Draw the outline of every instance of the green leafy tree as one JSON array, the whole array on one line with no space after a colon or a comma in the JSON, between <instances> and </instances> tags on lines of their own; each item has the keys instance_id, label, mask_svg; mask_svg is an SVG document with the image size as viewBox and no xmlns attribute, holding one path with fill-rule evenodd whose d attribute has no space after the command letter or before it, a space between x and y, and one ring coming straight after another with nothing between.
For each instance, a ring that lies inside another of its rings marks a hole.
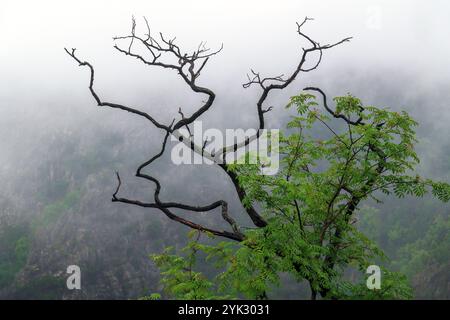
<instances>
[{"instance_id":1,"label":"green leafy tree","mask_svg":"<svg viewBox=\"0 0 450 320\"><path fill-rule=\"evenodd\" d=\"M374 197L380 192L401 197L408 195L422 196L429 191L444 202L449 200L449 185L421 178L413 170L419 159L414 151L416 122L407 114L363 105L359 99L350 95L333 99L337 105L332 109L327 103L325 93L317 88L304 88L309 92L314 91L323 98L323 107L319 107L314 95L306 92L292 98L288 106L297 110L280 139L281 168L275 176L261 175L263 163L240 165L226 163L227 156L260 138L260 133L214 151L207 149L208 140L198 144L192 137L189 126L212 108L216 97L215 91L198 82L208 62L222 50L212 51L202 43L194 50L182 50L175 40L153 35L146 20L146 33L140 37L134 18L130 34L115 38L115 50L148 67L161 68L176 73L192 92L204 96L202 102L191 114L179 108L177 117L168 124L163 123L149 113L134 107L104 100L94 87L95 71L92 64L79 58L75 49L64 49L78 65L90 71L89 90L97 105L127 112L140 117L164 133L161 150L138 167L135 176L154 186L153 200L145 201L119 196L122 180L117 172L117 186L111 201L160 211L168 218L197 231L228 240L214 244L203 244L196 240L192 241L180 256L170 251L153 257L163 273L163 284L168 294L175 298L201 299L227 297L268 298L272 287L279 283L281 274L290 274L297 282L307 281L311 289L311 298L315 299L319 293L323 298L362 297L361 285L352 285L344 280L344 272L349 266L363 270L383 253L364 235L354 225L356 213L364 200ZM164 155L169 135L177 138L198 154L207 158L219 168L236 193L254 227L249 229L238 223L225 200L221 199L206 205L195 205L161 200L162 182L149 173L148 167ZM307 18L297 25L297 33L305 44L298 56L299 60L294 70L288 75L264 77L252 69L244 88L256 87L261 91L256 103L258 129L265 129L265 115L274 108L267 105L267 99L273 92L285 89L300 75L317 69L326 51L348 42L350 37L324 46L303 32L305 25L311 19ZM376 296L401 298L409 296L404 283L388 272L384 275L390 284ZM227 229L196 222L178 212L197 213L213 212L218 209ZM198 253L219 267L215 280L197 270L194 257Z\"/></svg>"},{"instance_id":2,"label":"green leafy tree","mask_svg":"<svg viewBox=\"0 0 450 320\"><path fill-rule=\"evenodd\" d=\"M187 248L195 248L207 254L207 260L215 259L220 271L214 281L217 287L196 272L193 278L182 277L183 269L193 256L174 256L167 252L152 257L164 271L162 282L168 291L177 298L195 297L198 292L202 298L211 297L219 293L250 298L265 298L272 287L280 283L280 274L289 273L298 281L309 281L313 299L318 292L323 298L396 299L411 297L411 291L404 276L383 269L383 284L381 290L368 290L365 283L352 283L344 279L344 272L349 266L365 272L367 266L384 256L377 246L354 226L358 209L361 203L368 198L374 199L378 192L402 197L406 195L421 197L430 190L441 201L448 201L450 196L450 186L446 183L437 182L419 177L413 170L419 160L414 150L416 122L405 112L400 113L371 106L363 106L360 100L350 95L335 98L336 106L334 111L328 106L323 92L316 88L306 88L318 92L324 98L325 110L319 107L314 95L305 93L292 97L287 108L296 108L297 113L289 123L286 135L282 135L280 151L283 156L281 170L275 176L261 175L261 165L230 165L230 169L238 176L240 185L246 192L245 204L260 203L264 208L264 219L269 222L267 226L245 232L245 239L238 244L223 242L212 245L201 245L196 241L190 242ZM344 126L332 122L333 118L343 119ZM192 290L178 295L180 287ZM323 127L329 132L329 137L323 137ZM195 285L201 277L203 285Z\"/></svg>"}]
</instances>

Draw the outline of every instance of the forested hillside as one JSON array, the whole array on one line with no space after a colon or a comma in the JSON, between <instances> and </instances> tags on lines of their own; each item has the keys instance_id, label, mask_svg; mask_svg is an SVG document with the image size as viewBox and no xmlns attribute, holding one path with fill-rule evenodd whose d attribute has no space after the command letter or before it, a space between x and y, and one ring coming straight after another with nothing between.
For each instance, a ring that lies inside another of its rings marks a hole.
<instances>
[{"instance_id":1,"label":"forested hillside","mask_svg":"<svg viewBox=\"0 0 450 320\"><path fill-rule=\"evenodd\" d=\"M132 174L131 170L153 146L151 141L140 139L148 133L144 127L127 128L126 123L115 127L110 120L98 128L96 119L84 121L83 131L79 129L80 123L67 124L43 131L34 138L40 142L31 147L24 144L19 157L4 159L4 165L21 169L2 171L4 186L0 200L0 297L5 298L17 298L74 299L135 298L161 291L159 284L159 272L148 256L153 253L160 253L167 245L184 246L187 229L165 219L155 211L135 208L111 202L111 195L115 187L114 172L119 169ZM388 260L382 263L407 275L417 298L449 298L450 236L449 206L429 197L421 198L386 199L380 194L381 203L367 201L358 215L358 227L385 250ZM433 138L437 132L419 127L419 154L423 157L422 174L448 180L450 169L450 144L444 139L438 141ZM204 181L187 192L167 179L168 187L163 196L169 200L173 194L190 199L209 199L208 183L215 192L219 193L226 182L213 184L213 172L206 169L185 174L186 179L193 174ZM69 291L65 287L66 269L69 264L78 264L82 270L83 291ZM306 291L293 285L277 292L280 298L307 298ZM126 193L145 197L147 190L125 178L129 188ZM33 159L31 166L27 159Z\"/></svg>"}]
</instances>

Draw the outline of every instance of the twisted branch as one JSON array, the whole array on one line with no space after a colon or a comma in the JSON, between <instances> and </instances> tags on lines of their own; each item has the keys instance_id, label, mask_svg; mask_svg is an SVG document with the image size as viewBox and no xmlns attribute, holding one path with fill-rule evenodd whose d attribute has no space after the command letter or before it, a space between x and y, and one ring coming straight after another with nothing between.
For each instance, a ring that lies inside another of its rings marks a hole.
<instances>
[{"instance_id":1,"label":"twisted branch","mask_svg":"<svg viewBox=\"0 0 450 320\"><path fill-rule=\"evenodd\" d=\"M322 46L303 33L302 28L310 18L305 18L303 22L297 25L297 33L312 45L308 48L303 50L299 63L293 72L287 78L283 75L262 78L259 73L251 70L252 77L248 76L248 82L243 85L245 89L256 83L263 90L256 104L260 130L253 136L217 151L215 156L205 150L207 141L198 147L192 140L192 136L185 137L178 130L186 126L190 134L189 125L212 107L215 99L215 94L211 89L198 85L197 81L210 58L217 54L223 49L223 44L217 51L211 51L202 41L192 53L183 52L176 42L176 38L168 39L160 32L158 37L153 37L148 21L144 17L147 33L142 37L136 34L136 22L133 16L130 35L112 38L116 41L131 40L125 49L116 43L114 47L117 51L127 56L133 57L148 66L157 67L176 71L193 92L204 94L207 98L191 115L187 116L179 109L181 119L168 125L163 124L147 113L136 108L114 103L102 101L94 88L94 68L90 63L79 59L76 54L76 49L69 50L65 48L66 53L81 66L88 67L90 74L89 91L99 106L105 106L126 111L145 118L155 126L166 133L160 152L139 166L136 173L137 177L144 179L155 184L154 202L144 202L117 196L122 184L119 173L116 173L118 183L111 201L125 203L147 208L155 208L160 210L169 218L197 230L210 232L216 235L239 241L245 239L236 222L228 213L228 205L223 199L204 206L194 206L176 202L164 202L159 199L161 184L156 178L142 172L146 167L161 157L165 150L168 137L171 134L187 145L193 151L211 160L224 159L227 153L234 152L260 137L261 130L265 128L264 115L273 109L273 106L265 107L263 106L271 91L284 89L293 82L300 72L308 72L317 68L322 58L322 51L329 49L350 40L350 38L345 38L333 44ZM180 217L172 212L173 209L185 210L195 212L207 212L220 207L222 218L231 226L232 232L216 230L195 223ZM230 179L241 202L246 198L246 192L240 185L236 173L232 172L227 164L216 162ZM246 206L245 211L257 227L263 227L268 224L253 206ZM319 58L313 67L303 68L309 53L319 51ZM142 45L149 57L133 52L134 47L138 44Z\"/></svg>"}]
</instances>

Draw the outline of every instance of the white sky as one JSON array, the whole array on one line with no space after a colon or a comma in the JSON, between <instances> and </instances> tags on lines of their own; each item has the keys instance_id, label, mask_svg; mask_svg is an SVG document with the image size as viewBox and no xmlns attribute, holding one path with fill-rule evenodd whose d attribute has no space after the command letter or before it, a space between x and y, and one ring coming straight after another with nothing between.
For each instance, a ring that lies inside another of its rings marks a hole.
<instances>
[{"instance_id":1,"label":"white sky","mask_svg":"<svg viewBox=\"0 0 450 320\"><path fill-rule=\"evenodd\" d=\"M122 1L112 0L104 1L80 0L76 1L50 0L35 1L1 0L0 11L1 62L0 68L13 69L15 73L40 68L48 69L50 61L55 67L66 66L61 51L63 46L75 46L93 58L92 51L99 54L110 53L103 58L114 55L111 49L111 36L128 32L132 13L138 18L145 15L149 19L154 30L177 36L183 43L192 46L205 39L213 46L225 42L224 56L235 58L240 57L242 61L238 65L253 62L267 63L274 54L283 58L296 53L295 21L299 21L306 15L316 18L308 27L311 33L323 41L331 41L351 34L356 37L349 50L341 51L335 54L347 56L350 60L364 65L377 64L396 65L400 68L440 71L443 64L448 66L450 62L449 27L450 6L447 1L359 1L245 1L241 0L213 1L175 1L171 0L159 1Z\"/></svg>"},{"instance_id":2,"label":"white sky","mask_svg":"<svg viewBox=\"0 0 450 320\"><path fill-rule=\"evenodd\" d=\"M138 29L141 16L146 16L155 32L161 31L168 36L176 36L182 46L193 49L203 39L214 49L224 42L224 50L220 55L211 60L201 80L215 89L221 95L241 90L241 85L250 67L266 75L276 75L289 72L296 65L301 46L296 30L295 21L301 21L305 15L316 18L304 29L321 43L332 42L347 36L355 36L352 42L327 52L320 69L310 76L317 81L325 83L331 78L341 79L349 92L355 90L353 77L380 74L380 81L389 81L400 74L413 80L402 85L402 90L416 91L419 84L424 90L449 81L450 59L450 3L444 0L422 1L265 1L222 0L173 1L131 0L86 1L43 0L39 1L0 0L0 111L11 113L11 105L26 113L37 107L60 105L69 103L84 105L93 103L86 90L87 72L81 71L63 51L63 47L76 47L80 57L93 63L97 73L96 86L108 100L134 103L156 99L168 104L181 104L189 93L183 84L166 71L145 68L136 61L123 56L113 49L112 36L128 34L130 26L130 17L134 14L138 20ZM167 91L180 89L180 95L167 95ZM302 87L296 85L293 92Z\"/></svg>"},{"instance_id":3,"label":"white sky","mask_svg":"<svg viewBox=\"0 0 450 320\"><path fill-rule=\"evenodd\" d=\"M153 68L147 68L135 60L121 55L112 48L112 37L129 33L131 15L148 17L153 31L176 37L184 48L195 48L202 39L214 49L224 42L224 51L210 61L199 82L212 88L217 94L216 104L207 116L209 127L247 128L256 126L255 101L257 90L243 90L241 86L250 67L268 76L290 73L298 62L301 46L295 24L306 16L315 18L304 30L320 43L333 42L347 36L354 36L352 42L326 52L320 69L295 81L288 90L273 95L268 101L282 107L290 95L297 93L306 85L318 85L332 95L349 92L364 98L365 103L401 107L416 103L411 109L435 143L443 143L450 132L449 90L450 74L450 2L444 0L420 1L397 0L311 1L275 1L213 0L177 1L57 0L0 0L0 151L0 161L9 154L13 160L21 155L17 149L40 143L38 136L60 128L95 128L101 125L112 130L115 125L136 130L136 118L112 111L94 109L95 104L87 89L88 72L79 68L63 51L64 47L77 47L80 58L93 62L96 69L96 89L104 100L141 107L163 122L169 123L181 105L189 114L202 98L191 93L175 74ZM268 123L276 127L284 113L276 109L268 115Z\"/></svg>"}]
</instances>

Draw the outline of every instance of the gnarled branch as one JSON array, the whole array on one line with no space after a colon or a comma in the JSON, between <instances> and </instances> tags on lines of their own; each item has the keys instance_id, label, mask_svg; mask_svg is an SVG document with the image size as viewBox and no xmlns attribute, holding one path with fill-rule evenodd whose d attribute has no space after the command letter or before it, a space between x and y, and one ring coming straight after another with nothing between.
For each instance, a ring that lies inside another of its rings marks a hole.
<instances>
[{"instance_id":1,"label":"gnarled branch","mask_svg":"<svg viewBox=\"0 0 450 320\"><path fill-rule=\"evenodd\" d=\"M214 102L216 95L211 89L198 85L197 81L210 58L222 51L223 45L215 52L206 47L206 43L201 42L193 52L184 52L176 42L176 38L168 39L161 32L156 37L152 35L148 21L144 17L147 33L142 37L136 34L136 22L133 16L130 35L112 38L118 42L129 40L129 44L125 48L116 43L114 47L117 51L127 56L133 57L149 66L173 70L178 74L194 93L206 94L207 98L191 115L186 115L179 109L181 119L168 125L163 124L147 113L136 108L114 103L103 101L94 88L94 68L89 62L80 60L76 54L76 49L69 50L65 49L66 53L80 65L88 67L90 74L89 90L98 105L119 109L141 116L166 133L160 152L139 166L136 173L137 177L144 179L155 184L154 202L144 202L117 196L122 184L119 173L116 173L118 184L112 197L112 201L125 203L147 208L154 208L158 209L171 219L198 230L205 231L241 242L244 238L237 223L228 213L228 204L222 199L205 206L196 206L175 202L164 202L160 200L161 185L158 179L142 171L164 153L169 134L181 140L195 152L214 161L216 159L224 159L227 153L234 152L260 137L261 130L265 128L265 122L264 115L273 109L273 106L264 107L264 103L273 90L282 90L292 83L301 72L308 72L317 68L322 60L323 51L331 48L350 40L350 38L345 38L333 44L321 45L303 32L302 27L311 18L305 18L303 22L297 25L297 33L310 44L309 48L303 50L299 63L292 73L286 77L282 75L271 77L261 77L259 73L252 70L252 77L248 76L249 82L243 85L245 89L254 84L259 85L262 91L256 103L260 131L254 136L217 151L214 155L205 151L206 141L200 147L194 144L192 137L183 137L179 130L184 127L189 129L189 125L210 109ZM232 232L216 230L200 225L174 214L172 210L184 210L194 212L207 212L220 207L222 218L231 226ZM236 173L232 172L227 164L216 162L224 171L230 179L241 202L246 198L246 192L240 185ZM253 206L246 206L245 211L257 227L263 227L268 224ZM312 68L303 68L308 56L313 52L319 52L319 58ZM148 56L134 52L134 47L139 44L143 47Z\"/></svg>"}]
</instances>

